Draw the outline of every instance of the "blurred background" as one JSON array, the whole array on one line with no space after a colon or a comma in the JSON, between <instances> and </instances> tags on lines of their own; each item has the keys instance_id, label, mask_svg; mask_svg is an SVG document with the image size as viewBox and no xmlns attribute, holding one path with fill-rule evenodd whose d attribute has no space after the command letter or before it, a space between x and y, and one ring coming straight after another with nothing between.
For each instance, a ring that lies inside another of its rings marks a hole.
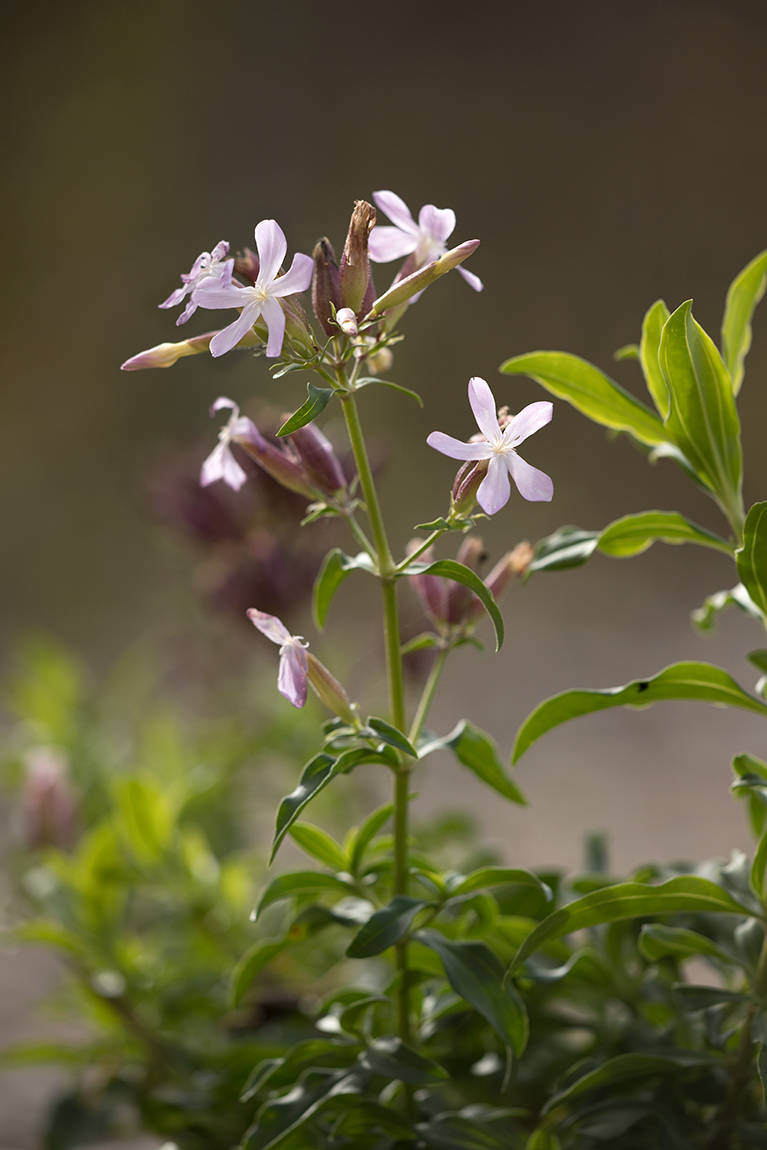
<instances>
[{"instance_id":1,"label":"blurred background","mask_svg":"<svg viewBox=\"0 0 767 1150\"><path fill-rule=\"evenodd\" d=\"M120 362L148 346L177 338L174 314L157 308L201 250L227 238L235 250L251 243L257 220L277 217L293 250L308 252L323 233L341 248L353 200L392 188L416 211L425 202L454 208L457 240L482 239L469 267L486 285L477 296L456 275L439 282L408 313L390 377L424 395L424 411L389 393L365 393L362 414L380 455L382 489L399 547L412 526L445 510L454 466L424 447L429 430L471 433L465 384L482 374L512 411L542 396L533 381L497 376L502 359L539 348L578 352L641 396L638 365L612 362L614 349L638 339L643 313L661 295L671 308L693 296L697 319L716 337L727 284L767 242L767 10L759 0L647 0L485 4L463 12L429 0L368 8L254 0L32 3L4 12L5 272L2 283L3 418L0 422L0 626L4 671L13 669L17 641L31 631L52 636L84 661L96 681L134 650L154 650L175 684L197 659L204 677L222 667L247 679L260 640L199 591L221 586L171 493L216 439L206 408L218 394L292 411L304 398L300 376L272 382L264 362L245 355L181 360L172 370L120 373ZM585 718L550 735L530 752L517 771L532 807L510 810L489 801L453 764L434 762L421 782L423 809L474 808L483 834L516 864L578 866L584 829L605 828L618 872L646 859L725 855L748 842L741 815L727 794L730 758L742 749L764 754L764 734L756 719L695 705ZM691 630L688 613L733 579L730 564L714 552L658 546L630 563L597 558L581 570L538 576L507 597L508 646L499 658L469 650L455 658L431 723L440 732L461 713L494 734L505 754L522 719L541 698L570 686L604 687L653 673L677 658L708 658L753 686L742 654L763 641L754 622L731 613L708 640ZM518 497L482 532L492 556L568 523L596 529L622 514L656 507L679 510L716 531L725 530L715 508L667 462L653 468L623 437L614 442L561 401L550 427L532 440L526 457L554 478L552 504L526 504ZM748 504L766 495L767 309L757 313L741 401ZM342 640L345 668L374 695L379 685L379 635L365 622L366 586L352 596L360 622L352 645L337 602L322 645ZM56 977L49 961L4 954L8 1038L27 1027L33 998ZM31 1088L15 1071L0 1099L0 1145L35 1146L43 1077ZM291 618L312 639L305 603ZM183 334L207 330L200 312ZM9 799L5 838L17 832Z\"/></svg>"}]
</instances>

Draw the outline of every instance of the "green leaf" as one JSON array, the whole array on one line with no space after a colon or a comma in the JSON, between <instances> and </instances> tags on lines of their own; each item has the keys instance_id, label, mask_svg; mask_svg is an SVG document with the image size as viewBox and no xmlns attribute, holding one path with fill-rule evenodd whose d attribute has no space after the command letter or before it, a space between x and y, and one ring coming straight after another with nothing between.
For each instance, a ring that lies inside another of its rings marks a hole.
<instances>
[{"instance_id":1,"label":"green leaf","mask_svg":"<svg viewBox=\"0 0 767 1150\"><path fill-rule=\"evenodd\" d=\"M607 526L598 538L598 550L615 557L625 557L640 554L658 540L670 544L694 543L722 551L732 557L733 545L705 528L700 527L676 512L648 511L622 517Z\"/></svg>"},{"instance_id":2,"label":"green leaf","mask_svg":"<svg viewBox=\"0 0 767 1150\"><path fill-rule=\"evenodd\" d=\"M373 384L379 384L390 388L402 393L415 400L422 409L424 405L422 398L417 392L396 383L373 376L367 376L356 379L354 385L354 390L358 390L366 386Z\"/></svg>"},{"instance_id":3,"label":"green leaf","mask_svg":"<svg viewBox=\"0 0 767 1150\"><path fill-rule=\"evenodd\" d=\"M334 393L333 388L318 388L312 382L307 383L308 398L302 406L281 426L277 433L278 437L284 437L309 424L323 412Z\"/></svg>"},{"instance_id":4,"label":"green leaf","mask_svg":"<svg viewBox=\"0 0 767 1150\"><path fill-rule=\"evenodd\" d=\"M239 1006L245 994L260 971L275 957L291 944L291 940L284 938L267 942L257 942L245 952L233 970L231 978L231 1003L233 1007Z\"/></svg>"},{"instance_id":5,"label":"green leaf","mask_svg":"<svg viewBox=\"0 0 767 1150\"><path fill-rule=\"evenodd\" d=\"M442 738L435 738L419 743L419 758L423 758L436 751L451 748L461 764L467 767L482 781L503 796L521 805L526 805L526 800L520 790L507 774L499 758L496 744L490 737L467 720L461 720L450 734Z\"/></svg>"},{"instance_id":6,"label":"green leaf","mask_svg":"<svg viewBox=\"0 0 767 1150\"><path fill-rule=\"evenodd\" d=\"M454 560L447 559L428 563L412 563L401 573L405 575L426 574L441 576L466 586L479 598L492 620L496 636L496 650L500 650L504 640L504 625L502 616L491 593L476 573L466 566Z\"/></svg>"},{"instance_id":7,"label":"green leaf","mask_svg":"<svg viewBox=\"0 0 767 1150\"><path fill-rule=\"evenodd\" d=\"M416 759L419 754L404 734L385 720L371 716L367 721L366 726L372 730L378 738L409 756Z\"/></svg>"},{"instance_id":8,"label":"green leaf","mask_svg":"<svg viewBox=\"0 0 767 1150\"><path fill-rule=\"evenodd\" d=\"M290 835L304 851L322 863L338 871L345 871L349 869L350 862L340 845L328 834L320 828L312 824L304 823L294 823L289 830Z\"/></svg>"},{"instance_id":9,"label":"green leaf","mask_svg":"<svg viewBox=\"0 0 767 1150\"><path fill-rule=\"evenodd\" d=\"M710 1009L711 1007L726 1003L730 1004L746 1002L750 999L745 994L720 987L705 985L700 986L687 983L678 983L673 986L674 995L683 1009L693 1013Z\"/></svg>"},{"instance_id":10,"label":"green leaf","mask_svg":"<svg viewBox=\"0 0 767 1150\"><path fill-rule=\"evenodd\" d=\"M767 866L767 829L762 834L756 849L750 873L750 882L752 887L760 899L764 900L766 892L765 887L765 873Z\"/></svg>"},{"instance_id":11,"label":"green leaf","mask_svg":"<svg viewBox=\"0 0 767 1150\"><path fill-rule=\"evenodd\" d=\"M672 958L679 961L698 955L715 958L728 964L732 962L732 956L718 946L707 937L691 930L652 923L644 925L641 930L638 942L638 949L649 961L656 962L665 958Z\"/></svg>"},{"instance_id":12,"label":"green leaf","mask_svg":"<svg viewBox=\"0 0 767 1150\"><path fill-rule=\"evenodd\" d=\"M416 915L427 906L431 905L429 901L408 896L397 895L388 904L373 914L352 941L346 951L347 957L360 959L372 957L381 953L401 940L408 932Z\"/></svg>"},{"instance_id":13,"label":"green leaf","mask_svg":"<svg viewBox=\"0 0 767 1150\"><path fill-rule=\"evenodd\" d=\"M764 617L758 607L752 601L744 585L740 583L730 590L719 591L706 598L701 607L692 612L691 616L693 624L701 631L705 633L713 629L721 612L732 606L736 606L746 614L761 621Z\"/></svg>"},{"instance_id":14,"label":"green leaf","mask_svg":"<svg viewBox=\"0 0 767 1150\"><path fill-rule=\"evenodd\" d=\"M525 1145L525 1150L561 1150L561 1144L556 1132L545 1122L539 1125L531 1134Z\"/></svg>"},{"instance_id":15,"label":"green leaf","mask_svg":"<svg viewBox=\"0 0 767 1150\"><path fill-rule=\"evenodd\" d=\"M767 706L744 691L726 671L706 663L682 662L667 667L651 679L633 681L625 686L599 690L570 690L543 702L526 719L518 733L512 761L516 762L534 742L549 730L573 718L610 708L626 705L640 707L662 700L698 700L720 705L733 706L762 715L767 716Z\"/></svg>"},{"instance_id":16,"label":"green leaf","mask_svg":"<svg viewBox=\"0 0 767 1150\"><path fill-rule=\"evenodd\" d=\"M283 874L270 881L257 906L255 917L258 918L267 907L280 900L302 894L311 894L330 891L344 895L351 893L349 884L336 876L314 871L300 871Z\"/></svg>"},{"instance_id":17,"label":"green leaf","mask_svg":"<svg viewBox=\"0 0 767 1150\"><path fill-rule=\"evenodd\" d=\"M371 813L356 833L351 850L351 871L356 874L362 863L367 848L372 840L392 816L394 807L394 803L387 803Z\"/></svg>"},{"instance_id":18,"label":"green leaf","mask_svg":"<svg viewBox=\"0 0 767 1150\"><path fill-rule=\"evenodd\" d=\"M500 959L485 943L477 941L451 941L435 930L423 930L416 933L417 940L437 953L443 965L447 979L454 991L482 1015L498 1034L506 1046L511 1048L520 1058L527 1044L528 1022L526 1009L510 980L504 981L504 971Z\"/></svg>"},{"instance_id":19,"label":"green leaf","mask_svg":"<svg viewBox=\"0 0 767 1150\"><path fill-rule=\"evenodd\" d=\"M553 897L551 889L535 874L525 869L494 866L490 866L479 869L464 877L458 876L447 886L450 899L478 890L488 889L493 886L509 884L531 886L541 893L548 902Z\"/></svg>"},{"instance_id":20,"label":"green leaf","mask_svg":"<svg viewBox=\"0 0 767 1150\"><path fill-rule=\"evenodd\" d=\"M749 511L745 522L742 547L737 550L736 555L738 574L751 600L762 613L767 617L767 501L754 504Z\"/></svg>"},{"instance_id":21,"label":"green leaf","mask_svg":"<svg viewBox=\"0 0 767 1150\"><path fill-rule=\"evenodd\" d=\"M578 410L598 424L617 430L628 432L641 442L651 446L666 442L670 438L658 416L595 366L575 355L556 352L535 352L508 359L499 370L506 374L527 374L554 395L566 400Z\"/></svg>"},{"instance_id":22,"label":"green leaf","mask_svg":"<svg viewBox=\"0 0 767 1150\"><path fill-rule=\"evenodd\" d=\"M330 551L325 558L319 571L313 587L313 614L316 625L319 630L323 629L331 602L340 585L352 570L359 569L375 574L375 566L372 559L365 551L353 557L345 554L337 548Z\"/></svg>"},{"instance_id":23,"label":"green leaf","mask_svg":"<svg viewBox=\"0 0 767 1150\"><path fill-rule=\"evenodd\" d=\"M762 1096L763 1100L767 1105L767 1047L762 1043L757 1044L756 1062L758 1074L762 1090Z\"/></svg>"},{"instance_id":24,"label":"green leaf","mask_svg":"<svg viewBox=\"0 0 767 1150\"><path fill-rule=\"evenodd\" d=\"M750 652L745 656L753 665L763 672L767 672L767 649L757 649Z\"/></svg>"},{"instance_id":25,"label":"green leaf","mask_svg":"<svg viewBox=\"0 0 767 1150\"><path fill-rule=\"evenodd\" d=\"M528 574L544 570L558 570L580 566L588 560L598 545L600 533L588 531L572 526L567 526L559 529L551 535L538 542L535 551L535 556L527 570Z\"/></svg>"},{"instance_id":26,"label":"green leaf","mask_svg":"<svg viewBox=\"0 0 767 1150\"><path fill-rule=\"evenodd\" d=\"M335 1097L360 1093L364 1082L362 1075L345 1069L333 1070L309 1069L300 1076L294 1088L281 1098L268 1101L259 1109L255 1122L243 1139L243 1150L270 1150L303 1124L325 1103Z\"/></svg>"},{"instance_id":27,"label":"green leaf","mask_svg":"<svg viewBox=\"0 0 767 1150\"><path fill-rule=\"evenodd\" d=\"M114 785L118 817L118 827L139 863L145 865L157 864L163 857L171 844L175 829L175 813L168 796L152 778L148 776L143 778L135 777L121 780Z\"/></svg>"},{"instance_id":28,"label":"green leaf","mask_svg":"<svg viewBox=\"0 0 767 1150\"><path fill-rule=\"evenodd\" d=\"M740 427L729 374L714 343L692 316L691 301L687 301L672 314L663 329L659 355L660 365L672 399L665 426L673 440L701 478L717 496L734 525L738 526L742 516L740 493L742 473L742 455L740 441Z\"/></svg>"},{"instance_id":29,"label":"green leaf","mask_svg":"<svg viewBox=\"0 0 767 1150\"><path fill-rule=\"evenodd\" d=\"M400 653L403 657L406 655L419 650L429 649L433 649L442 645L442 640L435 634L428 631L417 636L400 647Z\"/></svg>"},{"instance_id":30,"label":"green leaf","mask_svg":"<svg viewBox=\"0 0 767 1150\"><path fill-rule=\"evenodd\" d=\"M701 912L708 913L731 913L753 917L752 911L732 898L725 890L709 880L696 876L679 876L658 885L635 882L628 882L596 891L555 911L545 919L523 940L510 966L509 975L517 973L525 960L545 943L578 930L606 923L638 917L653 917L660 914Z\"/></svg>"},{"instance_id":31,"label":"green leaf","mask_svg":"<svg viewBox=\"0 0 767 1150\"><path fill-rule=\"evenodd\" d=\"M435 1084L445 1081L448 1077L447 1071L435 1061L421 1055L404 1043L399 1037L385 1036L373 1040L367 1048L359 1057L360 1064L374 1074L394 1080L398 1080L415 1085L426 1085Z\"/></svg>"},{"instance_id":32,"label":"green leaf","mask_svg":"<svg viewBox=\"0 0 767 1150\"><path fill-rule=\"evenodd\" d=\"M353 1143L354 1147L362 1148L371 1144L370 1138L372 1131L381 1130L392 1135L396 1140L413 1141L413 1128L405 1116L390 1108L370 1100L364 1100L347 1111L333 1126L334 1137L356 1137L360 1140Z\"/></svg>"},{"instance_id":33,"label":"green leaf","mask_svg":"<svg viewBox=\"0 0 767 1150\"><path fill-rule=\"evenodd\" d=\"M639 360L639 345L633 343L622 346L613 353L613 359L616 361L631 360Z\"/></svg>"},{"instance_id":34,"label":"green leaf","mask_svg":"<svg viewBox=\"0 0 767 1150\"><path fill-rule=\"evenodd\" d=\"M512 1130L506 1121L503 1126L493 1126L460 1112L454 1113L447 1112L435 1116L428 1121L416 1124L416 1129L422 1141L432 1150L520 1150L519 1135ZM467 1107L466 1110L474 1111L474 1107Z\"/></svg>"},{"instance_id":35,"label":"green leaf","mask_svg":"<svg viewBox=\"0 0 767 1150\"><path fill-rule=\"evenodd\" d=\"M644 317L640 344L639 355L646 384L649 392L662 419L667 419L670 403L669 391L659 363L659 353L662 331L670 313L662 298L654 303Z\"/></svg>"},{"instance_id":36,"label":"green leaf","mask_svg":"<svg viewBox=\"0 0 767 1150\"><path fill-rule=\"evenodd\" d=\"M542 1112L549 1113L564 1102L596 1089L601 1089L658 1075L662 1076L697 1066L707 1066L711 1064L712 1058L690 1051L680 1051L674 1054L621 1054L610 1059L596 1069L584 1075L549 1100Z\"/></svg>"},{"instance_id":37,"label":"green leaf","mask_svg":"<svg viewBox=\"0 0 767 1150\"><path fill-rule=\"evenodd\" d=\"M728 289L721 331L723 360L731 377L734 394L738 395L744 375L744 361L751 345L751 320L756 306L763 296L767 285L767 250L755 257L736 277Z\"/></svg>"}]
</instances>

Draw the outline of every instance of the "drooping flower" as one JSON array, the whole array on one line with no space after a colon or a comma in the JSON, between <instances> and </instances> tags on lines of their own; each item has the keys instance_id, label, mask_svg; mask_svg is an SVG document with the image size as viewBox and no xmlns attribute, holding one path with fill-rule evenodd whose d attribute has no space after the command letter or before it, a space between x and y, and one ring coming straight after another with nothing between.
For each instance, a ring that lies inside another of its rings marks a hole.
<instances>
[{"instance_id":1,"label":"drooping flower","mask_svg":"<svg viewBox=\"0 0 767 1150\"><path fill-rule=\"evenodd\" d=\"M452 209L439 209L430 204L421 207L417 224L407 206L401 198L391 191L380 191L373 194L373 198L378 208L388 216L395 226L375 226L370 234L369 245L369 255L374 262L385 263L407 256L412 256L402 274L410 274L422 266L437 259L447 252L447 240L455 229L456 217ZM475 291L482 291L484 285L478 277L460 266L457 270Z\"/></svg>"},{"instance_id":2,"label":"drooping flower","mask_svg":"<svg viewBox=\"0 0 767 1150\"><path fill-rule=\"evenodd\" d=\"M553 409L551 402L541 401L532 403L510 419L503 430L499 424L494 397L486 381L474 376L468 385L469 401L482 437L475 442L462 442L442 432L432 432L427 439L429 446L452 458L463 460L488 460L487 472L477 491L477 502L488 515L494 514L506 504L510 495L510 475L523 498L530 501L550 501L553 495L553 483L549 477L526 462L517 453L516 448L527 438L551 421Z\"/></svg>"},{"instance_id":3,"label":"drooping flower","mask_svg":"<svg viewBox=\"0 0 767 1150\"><path fill-rule=\"evenodd\" d=\"M168 298L158 306L162 308L169 308L179 304L198 287L200 283L209 278L214 281L220 281L225 284L231 283L234 259L227 259L230 244L226 241L220 241L211 252L202 252L197 258L188 274L181 273L183 286L174 290ZM196 311L198 304L194 299L190 299L185 309L176 320L177 325L183 325Z\"/></svg>"},{"instance_id":4,"label":"drooping flower","mask_svg":"<svg viewBox=\"0 0 767 1150\"><path fill-rule=\"evenodd\" d=\"M236 346L261 316L268 330L267 357L277 357L281 352L285 333L286 317L280 299L306 290L311 281L314 263L310 256L295 254L289 271L281 276L277 275L287 252L287 240L275 220L263 220L254 229L259 258L259 270L254 286L239 287L234 283L208 277L200 282L193 294L195 304L210 309L241 308L239 318L211 339L210 350L214 357L221 356Z\"/></svg>"},{"instance_id":5,"label":"drooping flower","mask_svg":"<svg viewBox=\"0 0 767 1150\"><path fill-rule=\"evenodd\" d=\"M301 636L293 636L277 617L251 607L246 613L257 629L280 648L280 658L278 678L278 691L297 708L302 708L306 704L308 675L308 660L305 648L309 646Z\"/></svg>"},{"instance_id":6,"label":"drooping flower","mask_svg":"<svg viewBox=\"0 0 767 1150\"><path fill-rule=\"evenodd\" d=\"M239 439L259 441L262 437L250 419L240 416L238 404L226 397L218 397L209 410L211 417L219 410L229 408L233 412L227 423L219 432L219 442L202 464L199 483L204 487L220 479L235 491L239 490L246 481L247 475L235 458L231 450L231 443Z\"/></svg>"}]
</instances>

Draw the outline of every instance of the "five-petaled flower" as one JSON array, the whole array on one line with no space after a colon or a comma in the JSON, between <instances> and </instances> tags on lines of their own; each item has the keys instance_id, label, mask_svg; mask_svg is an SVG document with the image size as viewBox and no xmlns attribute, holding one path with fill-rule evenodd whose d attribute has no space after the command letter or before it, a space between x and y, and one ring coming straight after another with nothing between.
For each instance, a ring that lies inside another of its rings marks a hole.
<instances>
[{"instance_id":1,"label":"five-petaled flower","mask_svg":"<svg viewBox=\"0 0 767 1150\"><path fill-rule=\"evenodd\" d=\"M198 287L200 283L207 279L226 284L231 283L234 258L227 259L230 244L226 241L220 241L211 252L204 251L197 258L188 274L181 273L183 286L174 290L168 298L158 306L162 308L170 308L179 304ZM199 303L191 298L176 322L177 326L184 324L196 311Z\"/></svg>"},{"instance_id":2,"label":"five-petaled flower","mask_svg":"<svg viewBox=\"0 0 767 1150\"><path fill-rule=\"evenodd\" d=\"M541 401L532 403L510 419L503 430L499 424L494 397L486 381L474 376L468 385L469 401L483 439L476 436L477 442L462 442L441 432L433 432L426 438L429 445L449 457L462 460L489 460L487 472L477 492L477 502L488 515L496 514L506 503L510 495L509 474L522 496L528 501L550 501L553 495L553 483L549 477L526 462L517 454L516 449L524 440L551 421L553 408L551 402Z\"/></svg>"},{"instance_id":3,"label":"five-petaled flower","mask_svg":"<svg viewBox=\"0 0 767 1150\"><path fill-rule=\"evenodd\" d=\"M218 397L209 410L211 417L219 410L229 408L232 412L229 421L219 432L219 442L202 464L200 476L200 485L205 487L220 479L236 492L246 483L247 475L235 458L231 450L231 442L243 439L258 443L263 439L250 418L240 416L238 404L226 397Z\"/></svg>"},{"instance_id":4,"label":"five-petaled flower","mask_svg":"<svg viewBox=\"0 0 767 1150\"><path fill-rule=\"evenodd\" d=\"M375 226L369 236L369 256L374 262L385 263L407 256L413 256L412 266L408 268L408 274L437 259L447 251L447 240L456 227L456 218L453 209L439 209L430 204L422 206L417 224L404 201L392 191L380 191L373 194L373 198L378 208L388 216L395 226ZM458 267L458 271L474 290L481 291L484 286L479 278L462 267ZM417 296L409 301L414 302Z\"/></svg>"},{"instance_id":5,"label":"five-petaled flower","mask_svg":"<svg viewBox=\"0 0 767 1150\"><path fill-rule=\"evenodd\" d=\"M278 691L297 708L302 708L306 704L308 675L308 660L305 649L308 645L301 636L293 636L277 617L253 608L247 611L248 618L265 636L280 647L280 658L278 678Z\"/></svg>"},{"instance_id":6,"label":"five-petaled flower","mask_svg":"<svg viewBox=\"0 0 767 1150\"><path fill-rule=\"evenodd\" d=\"M235 321L216 335L210 342L211 355L218 357L235 347L261 316L268 330L267 356L274 357L281 355L287 318L279 299L304 291L310 284L314 267L311 256L296 254L289 270L282 276L278 275L287 251L287 240L275 220L263 220L254 229L260 264L254 286L239 287L230 280L207 278L202 280L193 293L193 302L208 309L241 308L241 313Z\"/></svg>"}]
</instances>

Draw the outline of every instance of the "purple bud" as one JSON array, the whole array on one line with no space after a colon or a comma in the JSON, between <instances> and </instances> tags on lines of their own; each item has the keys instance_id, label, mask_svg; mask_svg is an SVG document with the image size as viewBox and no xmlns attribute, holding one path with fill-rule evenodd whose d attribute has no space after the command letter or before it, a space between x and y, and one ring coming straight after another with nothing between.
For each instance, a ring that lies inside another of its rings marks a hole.
<instances>
[{"instance_id":1,"label":"purple bud","mask_svg":"<svg viewBox=\"0 0 767 1150\"><path fill-rule=\"evenodd\" d=\"M234 261L233 274L251 285L255 285L260 269L260 263L258 255L250 249L246 247L243 252L237 254Z\"/></svg>"},{"instance_id":2,"label":"purple bud","mask_svg":"<svg viewBox=\"0 0 767 1150\"><path fill-rule=\"evenodd\" d=\"M132 371L150 368L166 368L171 366L183 357L202 353L209 350L211 341L219 332L213 331L184 341L173 343L163 343L139 353L125 361L121 366L121 370ZM263 345L265 341L265 334L261 325L261 333L252 330L246 333L236 346L241 349Z\"/></svg>"},{"instance_id":3,"label":"purple bud","mask_svg":"<svg viewBox=\"0 0 767 1150\"><path fill-rule=\"evenodd\" d=\"M26 845L32 849L53 847L64 850L72 846L74 840L77 809L77 802L71 786L67 763L61 752L49 747L39 747L29 752L26 757L26 772L22 793Z\"/></svg>"},{"instance_id":4,"label":"purple bud","mask_svg":"<svg viewBox=\"0 0 767 1150\"><path fill-rule=\"evenodd\" d=\"M326 237L317 242L313 252L314 270L312 281L312 304L314 312L325 334L330 337L338 334L338 329L333 320L333 307L337 310L341 308L341 301L339 285L339 274L334 249Z\"/></svg>"},{"instance_id":5,"label":"purple bud","mask_svg":"<svg viewBox=\"0 0 767 1150\"><path fill-rule=\"evenodd\" d=\"M280 300L286 319L285 334L288 340L305 351L313 353L316 349L311 329L305 312L297 295L283 296Z\"/></svg>"},{"instance_id":6,"label":"purple bud","mask_svg":"<svg viewBox=\"0 0 767 1150\"><path fill-rule=\"evenodd\" d=\"M328 709L348 723L353 724L357 722L349 697L344 688L329 671L310 651L306 655L308 666L308 680L315 692Z\"/></svg>"},{"instance_id":7,"label":"purple bud","mask_svg":"<svg viewBox=\"0 0 767 1150\"><path fill-rule=\"evenodd\" d=\"M451 512L456 514L463 515L470 513L476 502L477 491L487 473L489 460L469 461L464 463L456 474L451 494Z\"/></svg>"},{"instance_id":8,"label":"purple bud","mask_svg":"<svg viewBox=\"0 0 767 1150\"><path fill-rule=\"evenodd\" d=\"M306 472L293 454L274 445L263 437L251 420L244 418L238 421L238 433L232 435L232 440L237 444L282 486L309 499L314 499L316 494Z\"/></svg>"},{"instance_id":9,"label":"purple bud","mask_svg":"<svg viewBox=\"0 0 767 1150\"><path fill-rule=\"evenodd\" d=\"M442 624L448 621L448 582L441 577L425 574L416 574L409 576L409 580L415 591L426 613L435 624ZM420 562L432 562L434 558L433 548L429 547L420 558ZM407 550L411 554L419 544L420 540L412 540L408 545Z\"/></svg>"},{"instance_id":10,"label":"purple bud","mask_svg":"<svg viewBox=\"0 0 767 1150\"><path fill-rule=\"evenodd\" d=\"M315 485L326 494L331 495L346 486L346 480L340 463L336 456L331 443L313 422L292 433L288 438L300 458L303 467Z\"/></svg>"},{"instance_id":11,"label":"purple bud","mask_svg":"<svg viewBox=\"0 0 767 1150\"><path fill-rule=\"evenodd\" d=\"M498 603L513 579L523 574L531 562L535 553L534 549L529 542L525 541L520 543L510 552L505 555L495 566L484 581L485 585L492 595L496 603ZM484 609L479 600L475 597L471 616L475 617L481 615Z\"/></svg>"},{"instance_id":12,"label":"purple bud","mask_svg":"<svg viewBox=\"0 0 767 1150\"><path fill-rule=\"evenodd\" d=\"M475 603L479 602L473 592L462 584L451 581L449 585L448 602L448 621L453 624L459 624L471 617ZM456 556L456 560L478 574L486 555L482 538L475 536L468 536L462 543Z\"/></svg>"},{"instance_id":13,"label":"purple bud","mask_svg":"<svg viewBox=\"0 0 767 1150\"><path fill-rule=\"evenodd\" d=\"M376 216L375 207L364 201L356 201L350 223L339 272L339 283L342 306L349 308L360 317L364 314L361 309L369 286L371 276L368 253L369 234L375 224Z\"/></svg>"}]
</instances>

